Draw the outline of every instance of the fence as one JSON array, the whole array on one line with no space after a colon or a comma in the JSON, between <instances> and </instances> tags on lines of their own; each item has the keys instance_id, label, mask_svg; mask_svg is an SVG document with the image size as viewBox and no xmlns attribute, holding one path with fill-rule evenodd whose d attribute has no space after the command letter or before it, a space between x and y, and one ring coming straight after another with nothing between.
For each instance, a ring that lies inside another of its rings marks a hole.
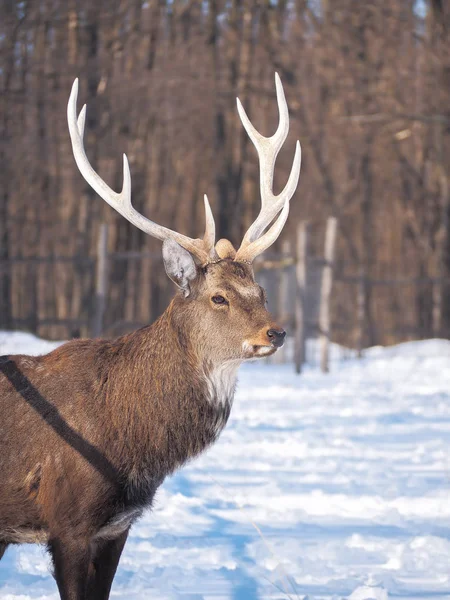
<instances>
[{"instance_id":1,"label":"fence","mask_svg":"<svg viewBox=\"0 0 450 600\"><path fill-rule=\"evenodd\" d=\"M294 360L296 371L300 372L305 361L312 362L312 352L319 348L319 364L324 372L329 368L331 338L354 348L360 356L367 343L374 339L371 329L376 328L379 339L396 341L442 334L442 311L445 279L428 277L393 279L371 279L361 270L356 274L345 274L345 265L336 261L335 253L338 228L337 219L331 218L326 221L322 251L318 257L311 252L311 224L299 222L293 239L284 241L280 253L273 253L255 262L255 275L260 284L267 290L270 310L292 334L286 348L274 355L275 362ZM165 276L160 252L108 252L108 227L102 224L99 234L96 257L16 257L0 263L0 272L8 272L15 291L10 301L14 310L8 327L30 330L46 337L61 338L84 336L113 336L151 322L162 312L173 292L173 287ZM383 329L387 313L395 309L404 317L390 330ZM307 339L318 339L313 349ZM427 311L420 311L420 303L428 306ZM413 302L404 302L405 297L417 299ZM72 276L66 281L65 276L69 270ZM424 319L419 315L423 313L429 316Z\"/></svg>"},{"instance_id":2,"label":"fence","mask_svg":"<svg viewBox=\"0 0 450 600\"><path fill-rule=\"evenodd\" d=\"M274 307L273 312L278 316L284 326L294 331L294 343L293 356L296 372L300 373L301 369L307 358L306 344L307 338L318 337L320 346L320 363L323 371L328 371L329 348L331 337L331 294L337 230L337 219L329 218L326 225L324 257L311 256L309 250L310 225L306 222L302 222L298 225L294 242L287 240L283 242L281 257L272 261L264 260L255 264L256 278L268 292L269 304ZM286 351L277 353L275 360L283 361L288 353Z\"/></svg>"}]
</instances>

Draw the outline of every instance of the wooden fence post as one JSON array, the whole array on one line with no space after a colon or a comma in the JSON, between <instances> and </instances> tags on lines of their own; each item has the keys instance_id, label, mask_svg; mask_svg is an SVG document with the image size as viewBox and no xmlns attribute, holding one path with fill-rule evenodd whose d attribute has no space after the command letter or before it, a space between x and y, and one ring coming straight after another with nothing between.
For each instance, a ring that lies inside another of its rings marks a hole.
<instances>
[{"instance_id":1,"label":"wooden fence post","mask_svg":"<svg viewBox=\"0 0 450 600\"><path fill-rule=\"evenodd\" d=\"M432 331L433 337L438 338L441 334L442 316L443 294L443 290L444 284L443 279L434 281L432 285Z\"/></svg>"},{"instance_id":2,"label":"wooden fence post","mask_svg":"<svg viewBox=\"0 0 450 600\"><path fill-rule=\"evenodd\" d=\"M96 287L94 311L94 315L92 325L92 337L99 337L103 331L104 317L106 302L108 282L108 225L103 223L100 226L97 248L96 275Z\"/></svg>"},{"instance_id":3,"label":"wooden fence post","mask_svg":"<svg viewBox=\"0 0 450 600\"><path fill-rule=\"evenodd\" d=\"M362 358L364 343L364 338L366 318L366 292L367 286L364 267L361 265L359 269L357 292L357 357Z\"/></svg>"},{"instance_id":4,"label":"wooden fence post","mask_svg":"<svg viewBox=\"0 0 450 600\"><path fill-rule=\"evenodd\" d=\"M277 292L277 310L276 312L277 316L280 320L280 324L284 327L286 327L286 321L288 317L289 283L289 272L287 266L283 266L278 270L279 286ZM282 262L286 258L291 256L291 245L289 240L283 240L281 248L281 258ZM274 355L274 361L277 365L285 362L285 351L286 347L285 346Z\"/></svg>"},{"instance_id":5,"label":"wooden fence post","mask_svg":"<svg viewBox=\"0 0 450 600\"><path fill-rule=\"evenodd\" d=\"M300 373L306 358L306 293L308 246L308 240L309 224L306 222L302 222L297 226L296 237L296 253L295 276L296 282L295 305L295 348L294 352L295 358L295 369L297 374Z\"/></svg>"},{"instance_id":6,"label":"wooden fence post","mask_svg":"<svg viewBox=\"0 0 450 600\"><path fill-rule=\"evenodd\" d=\"M331 217L327 219L327 223L325 241L325 253L324 251L325 264L323 268L321 285L320 302L319 322L320 334L321 360L321 369L324 373L329 371L329 346L331 333L330 302L333 279L333 270L336 240L337 222L336 218Z\"/></svg>"}]
</instances>

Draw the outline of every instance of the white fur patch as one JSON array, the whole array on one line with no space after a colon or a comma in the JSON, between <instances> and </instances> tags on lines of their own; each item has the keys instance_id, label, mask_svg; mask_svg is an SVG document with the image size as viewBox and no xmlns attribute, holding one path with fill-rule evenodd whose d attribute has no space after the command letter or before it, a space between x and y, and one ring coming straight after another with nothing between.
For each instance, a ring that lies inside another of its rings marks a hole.
<instances>
[{"instance_id":1,"label":"white fur patch","mask_svg":"<svg viewBox=\"0 0 450 600\"><path fill-rule=\"evenodd\" d=\"M242 361L234 360L232 361L228 361L212 369L206 378L211 401L220 406L223 406L227 403L232 404L235 390L237 375L237 371Z\"/></svg>"},{"instance_id":2,"label":"white fur patch","mask_svg":"<svg viewBox=\"0 0 450 600\"><path fill-rule=\"evenodd\" d=\"M241 362L240 360L233 360L222 364L212 369L206 377L206 381L208 386L209 400L218 410L220 413L216 426L216 433L220 433L225 425L233 402L237 378L237 372Z\"/></svg>"},{"instance_id":3,"label":"white fur patch","mask_svg":"<svg viewBox=\"0 0 450 600\"><path fill-rule=\"evenodd\" d=\"M242 345L242 349L245 356L247 360L252 360L273 354L276 349L272 346L258 346L255 351L254 346L247 341L244 341Z\"/></svg>"},{"instance_id":4,"label":"white fur patch","mask_svg":"<svg viewBox=\"0 0 450 600\"><path fill-rule=\"evenodd\" d=\"M249 342L245 340L242 345L242 346L244 353L248 354L249 353L253 353L253 347Z\"/></svg>"},{"instance_id":5,"label":"white fur patch","mask_svg":"<svg viewBox=\"0 0 450 600\"><path fill-rule=\"evenodd\" d=\"M256 352L256 355L259 356L265 356L274 352L274 348L271 346L260 346Z\"/></svg>"},{"instance_id":6,"label":"white fur patch","mask_svg":"<svg viewBox=\"0 0 450 600\"><path fill-rule=\"evenodd\" d=\"M115 516L95 534L93 541L96 541L100 539L114 539L129 528L134 521L142 514L142 510L138 509L132 509L122 512Z\"/></svg>"}]
</instances>

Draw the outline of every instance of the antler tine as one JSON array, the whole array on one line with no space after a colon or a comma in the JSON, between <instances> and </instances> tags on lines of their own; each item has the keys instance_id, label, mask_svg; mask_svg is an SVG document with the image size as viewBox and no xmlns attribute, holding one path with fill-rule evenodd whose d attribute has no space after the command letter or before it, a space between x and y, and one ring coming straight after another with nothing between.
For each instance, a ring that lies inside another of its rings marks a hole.
<instances>
[{"instance_id":1,"label":"antler tine","mask_svg":"<svg viewBox=\"0 0 450 600\"><path fill-rule=\"evenodd\" d=\"M131 177L127 156L123 154L123 187L120 193L114 192L100 177L91 166L85 152L83 141L86 113L86 105L84 105L78 117L76 113L76 107L78 92L78 79L75 79L68 102L67 113L69 131L76 163L82 175L89 185L113 208L134 225L149 235L161 240L171 239L175 241L191 253L202 265L218 258L214 248L215 234L215 227L214 220L208 200L205 195L205 217L206 221L205 232L203 239L193 239L155 223L142 215L133 208L131 201Z\"/></svg>"},{"instance_id":2,"label":"antler tine","mask_svg":"<svg viewBox=\"0 0 450 600\"><path fill-rule=\"evenodd\" d=\"M276 72L275 77L277 100L279 111L279 122L278 127L274 135L270 137L262 136L251 123L239 99L237 99L237 104L239 115L244 126L257 151L259 158L260 172L261 209L258 216L246 233L236 256L236 260L242 260L243 256L248 257L244 260L251 260L263 251L262 247L266 248L277 239L283 227L279 227L279 218L274 225L278 225L275 229L271 228L266 234L272 233L267 239L264 235L264 243L253 246L281 210L287 218L288 210L284 213L286 205L293 195L297 186L301 167L301 149L299 141L297 141L293 163L286 186L278 196L273 193L273 179L275 163L278 153L286 139L289 129L289 121L288 108L280 78ZM268 239L273 240L265 246ZM274 230L278 232L274 238ZM252 254L258 248L257 254Z\"/></svg>"},{"instance_id":3,"label":"antler tine","mask_svg":"<svg viewBox=\"0 0 450 600\"><path fill-rule=\"evenodd\" d=\"M236 252L235 260L241 262L252 263L256 256L260 255L262 253L274 243L279 236L284 226L288 216L290 207L289 200L286 200L283 208L276 220L265 234L260 237L250 244L244 247L241 246L237 253Z\"/></svg>"},{"instance_id":4,"label":"antler tine","mask_svg":"<svg viewBox=\"0 0 450 600\"><path fill-rule=\"evenodd\" d=\"M206 223L205 226L205 231L203 239L206 245L210 248L214 248L215 242L215 223L212 211L209 202L208 198L206 194L204 194L205 216Z\"/></svg>"}]
</instances>

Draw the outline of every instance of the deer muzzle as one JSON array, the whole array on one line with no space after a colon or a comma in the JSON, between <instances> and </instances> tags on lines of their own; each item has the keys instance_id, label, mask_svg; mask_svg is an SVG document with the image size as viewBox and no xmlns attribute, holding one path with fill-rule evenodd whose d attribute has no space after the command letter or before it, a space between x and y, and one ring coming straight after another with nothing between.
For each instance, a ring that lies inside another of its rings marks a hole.
<instances>
[{"instance_id":1,"label":"deer muzzle","mask_svg":"<svg viewBox=\"0 0 450 600\"><path fill-rule=\"evenodd\" d=\"M267 336L269 340L271 345L276 348L282 347L286 336L286 332L280 328L276 329L272 328L267 331Z\"/></svg>"},{"instance_id":2,"label":"deer muzzle","mask_svg":"<svg viewBox=\"0 0 450 600\"><path fill-rule=\"evenodd\" d=\"M268 356L274 353L279 348L283 346L286 334L286 333L282 328L277 325L270 325L269 327L265 327L259 331L256 335L248 339L244 343L244 351L249 354L249 357Z\"/></svg>"}]
</instances>

